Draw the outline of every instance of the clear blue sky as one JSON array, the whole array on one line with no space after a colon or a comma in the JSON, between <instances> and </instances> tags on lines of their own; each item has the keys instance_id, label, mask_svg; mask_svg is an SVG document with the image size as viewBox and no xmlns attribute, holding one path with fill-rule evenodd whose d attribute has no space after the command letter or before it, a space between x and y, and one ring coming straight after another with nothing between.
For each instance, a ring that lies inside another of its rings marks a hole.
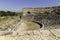
<instances>
[{"instance_id":1,"label":"clear blue sky","mask_svg":"<svg viewBox=\"0 0 60 40\"><path fill-rule=\"evenodd\" d=\"M2 10L7 11L7 10L11 11L15 11L20 12L23 8L28 7L33 7L34 8L38 7L42 7L55 6L60 6L60 0L0 0L0 10Z\"/></svg>"}]
</instances>

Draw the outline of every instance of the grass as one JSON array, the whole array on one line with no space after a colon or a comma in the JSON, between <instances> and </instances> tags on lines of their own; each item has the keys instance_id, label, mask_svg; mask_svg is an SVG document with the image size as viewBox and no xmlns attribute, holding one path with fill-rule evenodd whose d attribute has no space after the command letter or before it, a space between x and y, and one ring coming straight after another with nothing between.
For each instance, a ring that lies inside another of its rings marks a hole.
<instances>
[{"instance_id":1,"label":"grass","mask_svg":"<svg viewBox=\"0 0 60 40\"><path fill-rule=\"evenodd\" d=\"M5 21L10 20L14 18L13 16L3 16L5 17L0 17L0 22L3 21Z\"/></svg>"}]
</instances>

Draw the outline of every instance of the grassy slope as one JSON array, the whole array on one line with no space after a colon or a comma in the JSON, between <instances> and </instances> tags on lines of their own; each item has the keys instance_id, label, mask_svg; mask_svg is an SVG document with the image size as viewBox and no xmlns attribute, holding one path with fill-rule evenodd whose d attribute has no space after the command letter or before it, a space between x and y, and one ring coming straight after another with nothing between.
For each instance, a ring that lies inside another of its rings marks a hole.
<instances>
[{"instance_id":1,"label":"grassy slope","mask_svg":"<svg viewBox=\"0 0 60 40\"><path fill-rule=\"evenodd\" d=\"M9 20L13 19L14 16L8 16L4 17L0 17L0 22Z\"/></svg>"}]
</instances>

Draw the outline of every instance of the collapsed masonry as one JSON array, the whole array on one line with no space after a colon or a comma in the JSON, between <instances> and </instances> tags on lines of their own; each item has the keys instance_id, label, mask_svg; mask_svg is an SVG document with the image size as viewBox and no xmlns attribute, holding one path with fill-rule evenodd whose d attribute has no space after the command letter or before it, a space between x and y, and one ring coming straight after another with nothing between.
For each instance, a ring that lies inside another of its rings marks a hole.
<instances>
[{"instance_id":1,"label":"collapsed masonry","mask_svg":"<svg viewBox=\"0 0 60 40\"><path fill-rule=\"evenodd\" d=\"M23 8L22 12L23 10L23 15L22 19L28 21L39 22L37 23L43 24L40 26L44 26L45 29L45 27L49 29L52 28L50 29L56 28L60 28L59 25L60 27L60 8Z\"/></svg>"}]
</instances>

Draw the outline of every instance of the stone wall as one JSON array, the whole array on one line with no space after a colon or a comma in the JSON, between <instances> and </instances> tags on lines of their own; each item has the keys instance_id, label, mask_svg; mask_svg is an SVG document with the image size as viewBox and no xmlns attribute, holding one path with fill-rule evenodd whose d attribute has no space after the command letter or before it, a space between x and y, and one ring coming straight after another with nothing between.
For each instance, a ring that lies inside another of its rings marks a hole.
<instances>
[{"instance_id":1,"label":"stone wall","mask_svg":"<svg viewBox=\"0 0 60 40\"><path fill-rule=\"evenodd\" d=\"M57 27L55 28L60 28L58 27L57 26L60 26L60 9L59 8L55 9L51 8L24 8L23 11L23 15L22 19L30 21L33 21L38 22L44 24L44 27L51 27L49 26L54 27L56 26Z\"/></svg>"}]
</instances>

